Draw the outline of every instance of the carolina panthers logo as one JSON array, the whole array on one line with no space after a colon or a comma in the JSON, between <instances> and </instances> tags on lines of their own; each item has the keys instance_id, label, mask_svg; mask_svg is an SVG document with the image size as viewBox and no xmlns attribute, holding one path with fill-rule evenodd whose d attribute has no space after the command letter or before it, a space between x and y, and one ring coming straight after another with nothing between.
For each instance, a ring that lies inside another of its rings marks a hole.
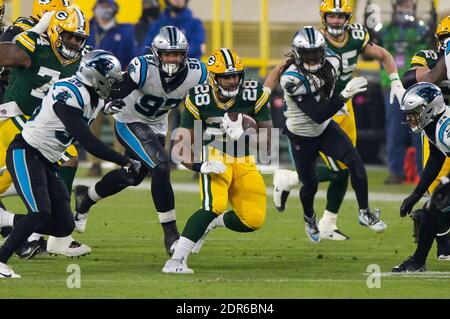
<instances>
[{"instance_id":1,"label":"carolina panthers logo","mask_svg":"<svg viewBox=\"0 0 450 319\"><path fill-rule=\"evenodd\" d=\"M442 93L438 90L432 87L427 86L417 91L417 95L425 99L426 102L429 103L434 100L437 96L442 95Z\"/></svg>"},{"instance_id":2,"label":"carolina panthers logo","mask_svg":"<svg viewBox=\"0 0 450 319\"><path fill-rule=\"evenodd\" d=\"M101 74L104 76L106 76L110 70L111 71L114 67L114 65L110 60L103 58L100 57L86 64L87 66L92 68L96 70Z\"/></svg>"},{"instance_id":3,"label":"carolina panthers logo","mask_svg":"<svg viewBox=\"0 0 450 319\"><path fill-rule=\"evenodd\" d=\"M59 93L58 94L54 99L58 101L63 103L67 102L68 99L72 97L70 93L67 91L63 91Z\"/></svg>"}]
</instances>

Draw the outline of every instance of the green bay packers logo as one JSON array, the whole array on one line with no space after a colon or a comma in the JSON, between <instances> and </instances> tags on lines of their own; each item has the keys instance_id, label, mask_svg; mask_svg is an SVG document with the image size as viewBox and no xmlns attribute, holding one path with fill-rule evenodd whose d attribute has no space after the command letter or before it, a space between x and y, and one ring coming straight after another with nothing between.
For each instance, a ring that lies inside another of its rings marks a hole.
<instances>
[{"instance_id":1,"label":"green bay packers logo","mask_svg":"<svg viewBox=\"0 0 450 319\"><path fill-rule=\"evenodd\" d=\"M213 55L209 57L207 65L208 64L210 66L212 66L216 61L215 55L214 57Z\"/></svg>"},{"instance_id":2,"label":"green bay packers logo","mask_svg":"<svg viewBox=\"0 0 450 319\"><path fill-rule=\"evenodd\" d=\"M55 16L56 16L57 19L63 21L67 19L68 17L68 13L65 11L61 11L57 12Z\"/></svg>"}]
</instances>

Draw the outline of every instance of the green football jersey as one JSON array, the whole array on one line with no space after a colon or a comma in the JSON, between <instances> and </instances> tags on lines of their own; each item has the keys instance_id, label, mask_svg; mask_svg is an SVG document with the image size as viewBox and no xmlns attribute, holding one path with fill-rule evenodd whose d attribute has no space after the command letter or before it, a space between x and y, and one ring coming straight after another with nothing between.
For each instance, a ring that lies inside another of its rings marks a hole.
<instances>
[{"instance_id":1,"label":"green football jersey","mask_svg":"<svg viewBox=\"0 0 450 319\"><path fill-rule=\"evenodd\" d=\"M328 48L332 50L335 54L339 56L341 60L340 75L336 83L335 90L340 93L345 87L347 83L351 80L353 73L356 67L359 54L363 51L370 39L369 34L366 28L360 24L354 23L355 24L350 24L346 31L345 40L341 43L337 43L325 37Z\"/></svg>"},{"instance_id":2,"label":"green football jersey","mask_svg":"<svg viewBox=\"0 0 450 319\"><path fill-rule=\"evenodd\" d=\"M225 113L230 112L237 112L244 113L254 118L256 122L267 121L271 119L269 106L268 102L270 93L259 82L252 80L244 80L243 87L238 96L225 103L220 102L212 86L208 84L198 85L191 89L185 99L185 109L182 114L180 126L186 128L193 129L195 121L201 121L203 135L210 139L203 139L202 144L212 146L223 152L233 156L239 157L249 155L250 151L249 147L246 143L244 150L238 150L236 142L227 141L227 137L225 132L221 126L222 119Z\"/></svg>"},{"instance_id":3,"label":"green football jersey","mask_svg":"<svg viewBox=\"0 0 450 319\"><path fill-rule=\"evenodd\" d=\"M27 31L16 37L16 44L28 53L31 59L31 64L29 68L21 67L12 67L9 84L5 93L4 102L8 102L15 101L24 114L30 116L41 103L45 93L58 79L69 77L75 74L80 62L80 58L71 64L65 65L61 64L51 47L48 37L40 35L31 31Z\"/></svg>"},{"instance_id":4,"label":"green football jersey","mask_svg":"<svg viewBox=\"0 0 450 319\"><path fill-rule=\"evenodd\" d=\"M420 50L414 54L411 60L411 67L417 66L421 67L424 66L428 66L430 70L435 67L440 57L438 52L434 50ZM439 86L441 88L445 102L448 106L450 102L450 81L447 80L440 83Z\"/></svg>"}]
</instances>

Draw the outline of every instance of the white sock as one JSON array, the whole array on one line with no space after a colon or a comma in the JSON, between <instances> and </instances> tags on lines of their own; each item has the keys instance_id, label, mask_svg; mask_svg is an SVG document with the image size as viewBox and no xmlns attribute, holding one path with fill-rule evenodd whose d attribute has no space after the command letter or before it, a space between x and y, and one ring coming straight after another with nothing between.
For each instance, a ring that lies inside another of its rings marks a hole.
<instances>
[{"instance_id":1,"label":"white sock","mask_svg":"<svg viewBox=\"0 0 450 319\"><path fill-rule=\"evenodd\" d=\"M224 222L224 215L228 212L224 212L226 213L221 214L214 219L211 223L211 226L216 227L226 227L225 223Z\"/></svg>"},{"instance_id":2,"label":"white sock","mask_svg":"<svg viewBox=\"0 0 450 319\"><path fill-rule=\"evenodd\" d=\"M15 214L8 211L0 207L0 223L1 227L13 227L14 217Z\"/></svg>"},{"instance_id":3,"label":"white sock","mask_svg":"<svg viewBox=\"0 0 450 319\"><path fill-rule=\"evenodd\" d=\"M59 251L62 249L67 249L74 239L73 239L71 235L64 237L58 237L50 236L48 237L47 248L51 249L49 250L54 250Z\"/></svg>"},{"instance_id":4,"label":"white sock","mask_svg":"<svg viewBox=\"0 0 450 319\"><path fill-rule=\"evenodd\" d=\"M195 242L185 237L181 236L179 239L174 252L172 259L176 259L181 260L185 262L187 262L187 260L191 251L195 245Z\"/></svg>"},{"instance_id":5,"label":"white sock","mask_svg":"<svg viewBox=\"0 0 450 319\"><path fill-rule=\"evenodd\" d=\"M320 221L319 222L319 227L321 231L332 231L336 229L337 229L336 222L337 224L337 214L331 212L325 209L324 212L324 213Z\"/></svg>"},{"instance_id":6,"label":"white sock","mask_svg":"<svg viewBox=\"0 0 450 319\"><path fill-rule=\"evenodd\" d=\"M42 235L37 233L32 233L28 238L28 242L37 241L42 237Z\"/></svg>"},{"instance_id":7,"label":"white sock","mask_svg":"<svg viewBox=\"0 0 450 319\"><path fill-rule=\"evenodd\" d=\"M88 193L88 197L95 202L97 202L103 198L101 197L96 193L95 189L95 185L90 187L89 186Z\"/></svg>"},{"instance_id":8,"label":"white sock","mask_svg":"<svg viewBox=\"0 0 450 319\"><path fill-rule=\"evenodd\" d=\"M297 172L295 171L289 171L288 183L289 187L290 188L294 188L296 186L300 184L300 183Z\"/></svg>"},{"instance_id":9,"label":"white sock","mask_svg":"<svg viewBox=\"0 0 450 319\"><path fill-rule=\"evenodd\" d=\"M159 218L160 224L169 222L177 220L176 219L176 217L175 210L173 209L166 212L157 212Z\"/></svg>"}]
</instances>

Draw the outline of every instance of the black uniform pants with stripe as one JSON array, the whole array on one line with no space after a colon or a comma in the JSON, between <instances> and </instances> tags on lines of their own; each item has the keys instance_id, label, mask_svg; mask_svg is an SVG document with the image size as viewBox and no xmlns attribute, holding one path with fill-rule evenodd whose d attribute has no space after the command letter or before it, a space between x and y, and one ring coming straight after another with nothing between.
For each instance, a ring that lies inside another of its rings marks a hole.
<instances>
[{"instance_id":1,"label":"black uniform pants with stripe","mask_svg":"<svg viewBox=\"0 0 450 319\"><path fill-rule=\"evenodd\" d=\"M28 211L28 215L16 215L14 221L14 229L0 250L0 262L6 263L13 253L33 232L50 235L57 237L64 237L71 234L75 226L72 212L70 206L70 195L64 181L59 177L56 166L48 161L36 150L24 142L19 134L9 148L7 154L7 168L12 177L15 188L26 206Z\"/></svg>"},{"instance_id":2,"label":"black uniform pants with stripe","mask_svg":"<svg viewBox=\"0 0 450 319\"><path fill-rule=\"evenodd\" d=\"M129 182L130 178L124 178L123 169L114 170L108 173L96 184L95 189L98 195L103 198L116 194L129 186L138 186L150 172L152 176L151 187L152 196L157 212L166 212L174 209L174 194L170 179L170 175L169 156L164 149L165 141L165 136L158 136L147 124L135 122L136 123L123 123L116 121L115 127L116 135L119 141L126 148L125 155L141 162L142 166L139 174L133 177L133 183Z\"/></svg>"},{"instance_id":3,"label":"black uniform pants with stripe","mask_svg":"<svg viewBox=\"0 0 450 319\"><path fill-rule=\"evenodd\" d=\"M349 168L352 186L356 194L358 204L360 209L368 208L368 184L366 171L362 161L357 151L348 137L334 121L331 121L323 133L316 137L310 137L298 136L286 129L286 133L290 140L292 152L297 172L302 185L300 192L300 197L303 207L305 216L309 218L314 217L314 197L318 188L318 178L316 170L316 161L320 151L326 155L342 162Z\"/></svg>"}]
</instances>

